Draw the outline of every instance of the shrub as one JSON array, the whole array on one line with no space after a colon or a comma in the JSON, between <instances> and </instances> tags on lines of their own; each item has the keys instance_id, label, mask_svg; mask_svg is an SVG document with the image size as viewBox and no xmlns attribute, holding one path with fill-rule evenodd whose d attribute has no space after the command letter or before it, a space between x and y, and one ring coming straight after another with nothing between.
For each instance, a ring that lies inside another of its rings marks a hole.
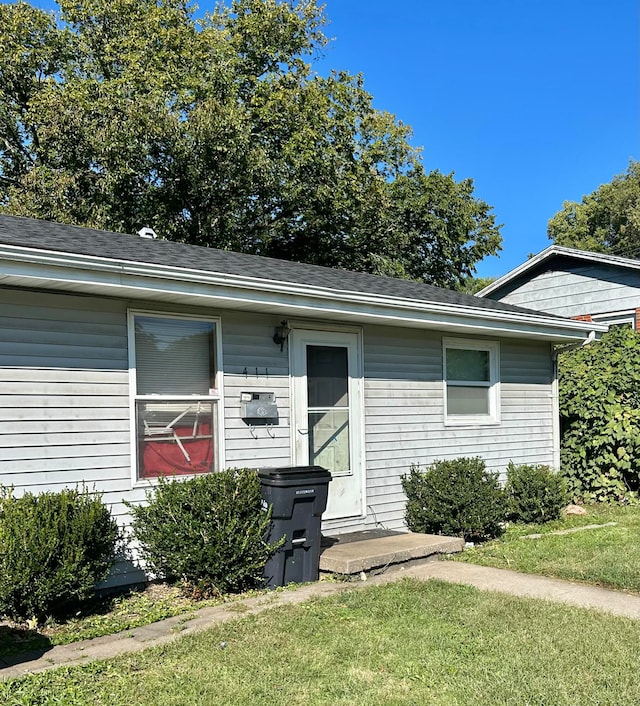
<instances>
[{"instance_id":1,"label":"shrub","mask_svg":"<svg viewBox=\"0 0 640 706\"><path fill-rule=\"evenodd\" d=\"M116 544L119 536L118 528L107 507L103 505L100 495L91 494L86 490L68 489L36 495L29 493L19 498L14 497L10 488L0 488L0 613L16 620L36 619L40 621L48 617L63 617L93 594L96 582L106 577L114 561Z\"/></svg>"},{"instance_id":2,"label":"shrub","mask_svg":"<svg viewBox=\"0 0 640 706\"><path fill-rule=\"evenodd\" d=\"M640 335L631 329L616 326L600 340L574 351L566 352L560 356L559 377L559 398L561 421L561 470L567 481L568 491L575 501L624 501L634 496L640 484Z\"/></svg>"},{"instance_id":3,"label":"shrub","mask_svg":"<svg viewBox=\"0 0 640 706\"><path fill-rule=\"evenodd\" d=\"M407 496L406 519L409 529L418 532L462 536L468 541L481 541L502 535L505 516L504 493L498 481L498 475L486 471L484 461L479 458L463 458L436 461L424 471L413 465L408 475L402 477L402 486Z\"/></svg>"},{"instance_id":4,"label":"shrub","mask_svg":"<svg viewBox=\"0 0 640 706\"><path fill-rule=\"evenodd\" d=\"M133 535L140 542L142 555L153 572L171 582L181 580L192 593L204 596L226 592L240 591L261 584L263 580L262 575L266 562L280 544L269 544L266 540L272 515L262 507L259 479L255 471L248 469L230 469L221 472L199 476L188 480L159 478L157 486L147 492L147 504L142 506L129 506L133 516Z\"/></svg>"},{"instance_id":5,"label":"shrub","mask_svg":"<svg viewBox=\"0 0 640 706\"><path fill-rule=\"evenodd\" d=\"M564 479L545 465L516 465L510 462L507 471L506 494L508 519L516 522L535 523L541 523L559 518L562 510L567 501Z\"/></svg>"}]
</instances>

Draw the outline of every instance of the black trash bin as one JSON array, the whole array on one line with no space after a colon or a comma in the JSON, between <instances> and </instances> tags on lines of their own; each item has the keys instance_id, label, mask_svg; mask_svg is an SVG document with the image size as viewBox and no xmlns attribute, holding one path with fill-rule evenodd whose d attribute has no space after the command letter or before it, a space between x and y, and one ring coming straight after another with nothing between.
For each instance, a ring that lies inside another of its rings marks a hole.
<instances>
[{"instance_id":1,"label":"black trash bin","mask_svg":"<svg viewBox=\"0 0 640 706\"><path fill-rule=\"evenodd\" d=\"M265 503L273 505L271 530L269 541L274 542L286 536L284 545L267 561L264 574L267 586L272 588L294 582L317 581L319 574L319 561L321 538L321 516L326 508L328 493L328 485L331 479L330 472L319 466L297 466L293 467L259 469L262 497Z\"/></svg>"}]
</instances>

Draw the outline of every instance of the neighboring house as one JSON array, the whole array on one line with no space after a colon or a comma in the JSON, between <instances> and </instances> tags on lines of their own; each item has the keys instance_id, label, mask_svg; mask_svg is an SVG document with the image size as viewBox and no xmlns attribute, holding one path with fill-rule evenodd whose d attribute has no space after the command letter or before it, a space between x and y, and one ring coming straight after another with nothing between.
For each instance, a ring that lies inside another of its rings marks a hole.
<instances>
[{"instance_id":1,"label":"neighboring house","mask_svg":"<svg viewBox=\"0 0 640 706\"><path fill-rule=\"evenodd\" d=\"M411 464L461 456L481 456L492 470L503 471L508 462L553 464L557 448L552 350L555 345L585 340L598 324L569 320L418 283L16 217L0 216L0 484L13 485L17 493L53 490L83 482L101 492L122 525L129 521L125 501L140 502L159 473L188 475L230 467L257 467L320 464L333 472L323 530L329 534L381 526L403 530L405 502L400 480ZM130 565L113 581L127 583L140 577Z\"/></svg>"},{"instance_id":2,"label":"neighboring house","mask_svg":"<svg viewBox=\"0 0 640 706\"><path fill-rule=\"evenodd\" d=\"M629 325L640 330L640 261L611 255L584 251L552 245L477 293L478 297L532 308L547 313L615 325Z\"/></svg>"}]
</instances>

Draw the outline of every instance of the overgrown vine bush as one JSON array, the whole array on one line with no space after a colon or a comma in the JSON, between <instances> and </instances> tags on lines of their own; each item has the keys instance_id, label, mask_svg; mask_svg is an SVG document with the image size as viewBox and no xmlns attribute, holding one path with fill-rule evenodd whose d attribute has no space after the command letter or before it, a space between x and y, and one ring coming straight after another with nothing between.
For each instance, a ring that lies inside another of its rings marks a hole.
<instances>
[{"instance_id":1,"label":"overgrown vine bush","mask_svg":"<svg viewBox=\"0 0 640 706\"><path fill-rule=\"evenodd\" d=\"M567 481L568 491L574 500L620 502L635 497L640 483L640 335L630 328L616 327L606 334L600 340L576 350L561 354L559 372L559 396L561 420L561 470Z\"/></svg>"},{"instance_id":2,"label":"overgrown vine bush","mask_svg":"<svg viewBox=\"0 0 640 706\"><path fill-rule=\"evenodd\" d=\"M267 561L280 544L269 544L266 538L270 529L271 513L262 507L260 484L256 471L249 469L229 469L220 472L198 476L187 480L159 478L158 484L147 492L147 504L137 506L128 504L133 516L133 534L140 544L142 555L155 574L171 582L181 581L185 589L193 595L204 597L220 593L239 591L261 585L263 571Z\"/></svg>"}]
</instances>

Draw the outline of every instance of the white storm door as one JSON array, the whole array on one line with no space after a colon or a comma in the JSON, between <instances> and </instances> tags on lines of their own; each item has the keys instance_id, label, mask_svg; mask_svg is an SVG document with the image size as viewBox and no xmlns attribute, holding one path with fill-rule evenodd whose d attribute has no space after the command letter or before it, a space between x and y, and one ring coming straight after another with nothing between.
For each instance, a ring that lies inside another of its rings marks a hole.
<instances>
[{"instance_id":1,"label":"white storm door","mask_svg":"<svg viewBox=\"0 0 640 706\"><path fill-rule=\"evenodd\" d=\"M363 387L359 334L296 329L290 334L293 406L292 416L293 452L295 465L319 465L330 471L332 476L329 488L327 509L322 517L329 519L364 516Z\"/></svg>"}]
</instances>

